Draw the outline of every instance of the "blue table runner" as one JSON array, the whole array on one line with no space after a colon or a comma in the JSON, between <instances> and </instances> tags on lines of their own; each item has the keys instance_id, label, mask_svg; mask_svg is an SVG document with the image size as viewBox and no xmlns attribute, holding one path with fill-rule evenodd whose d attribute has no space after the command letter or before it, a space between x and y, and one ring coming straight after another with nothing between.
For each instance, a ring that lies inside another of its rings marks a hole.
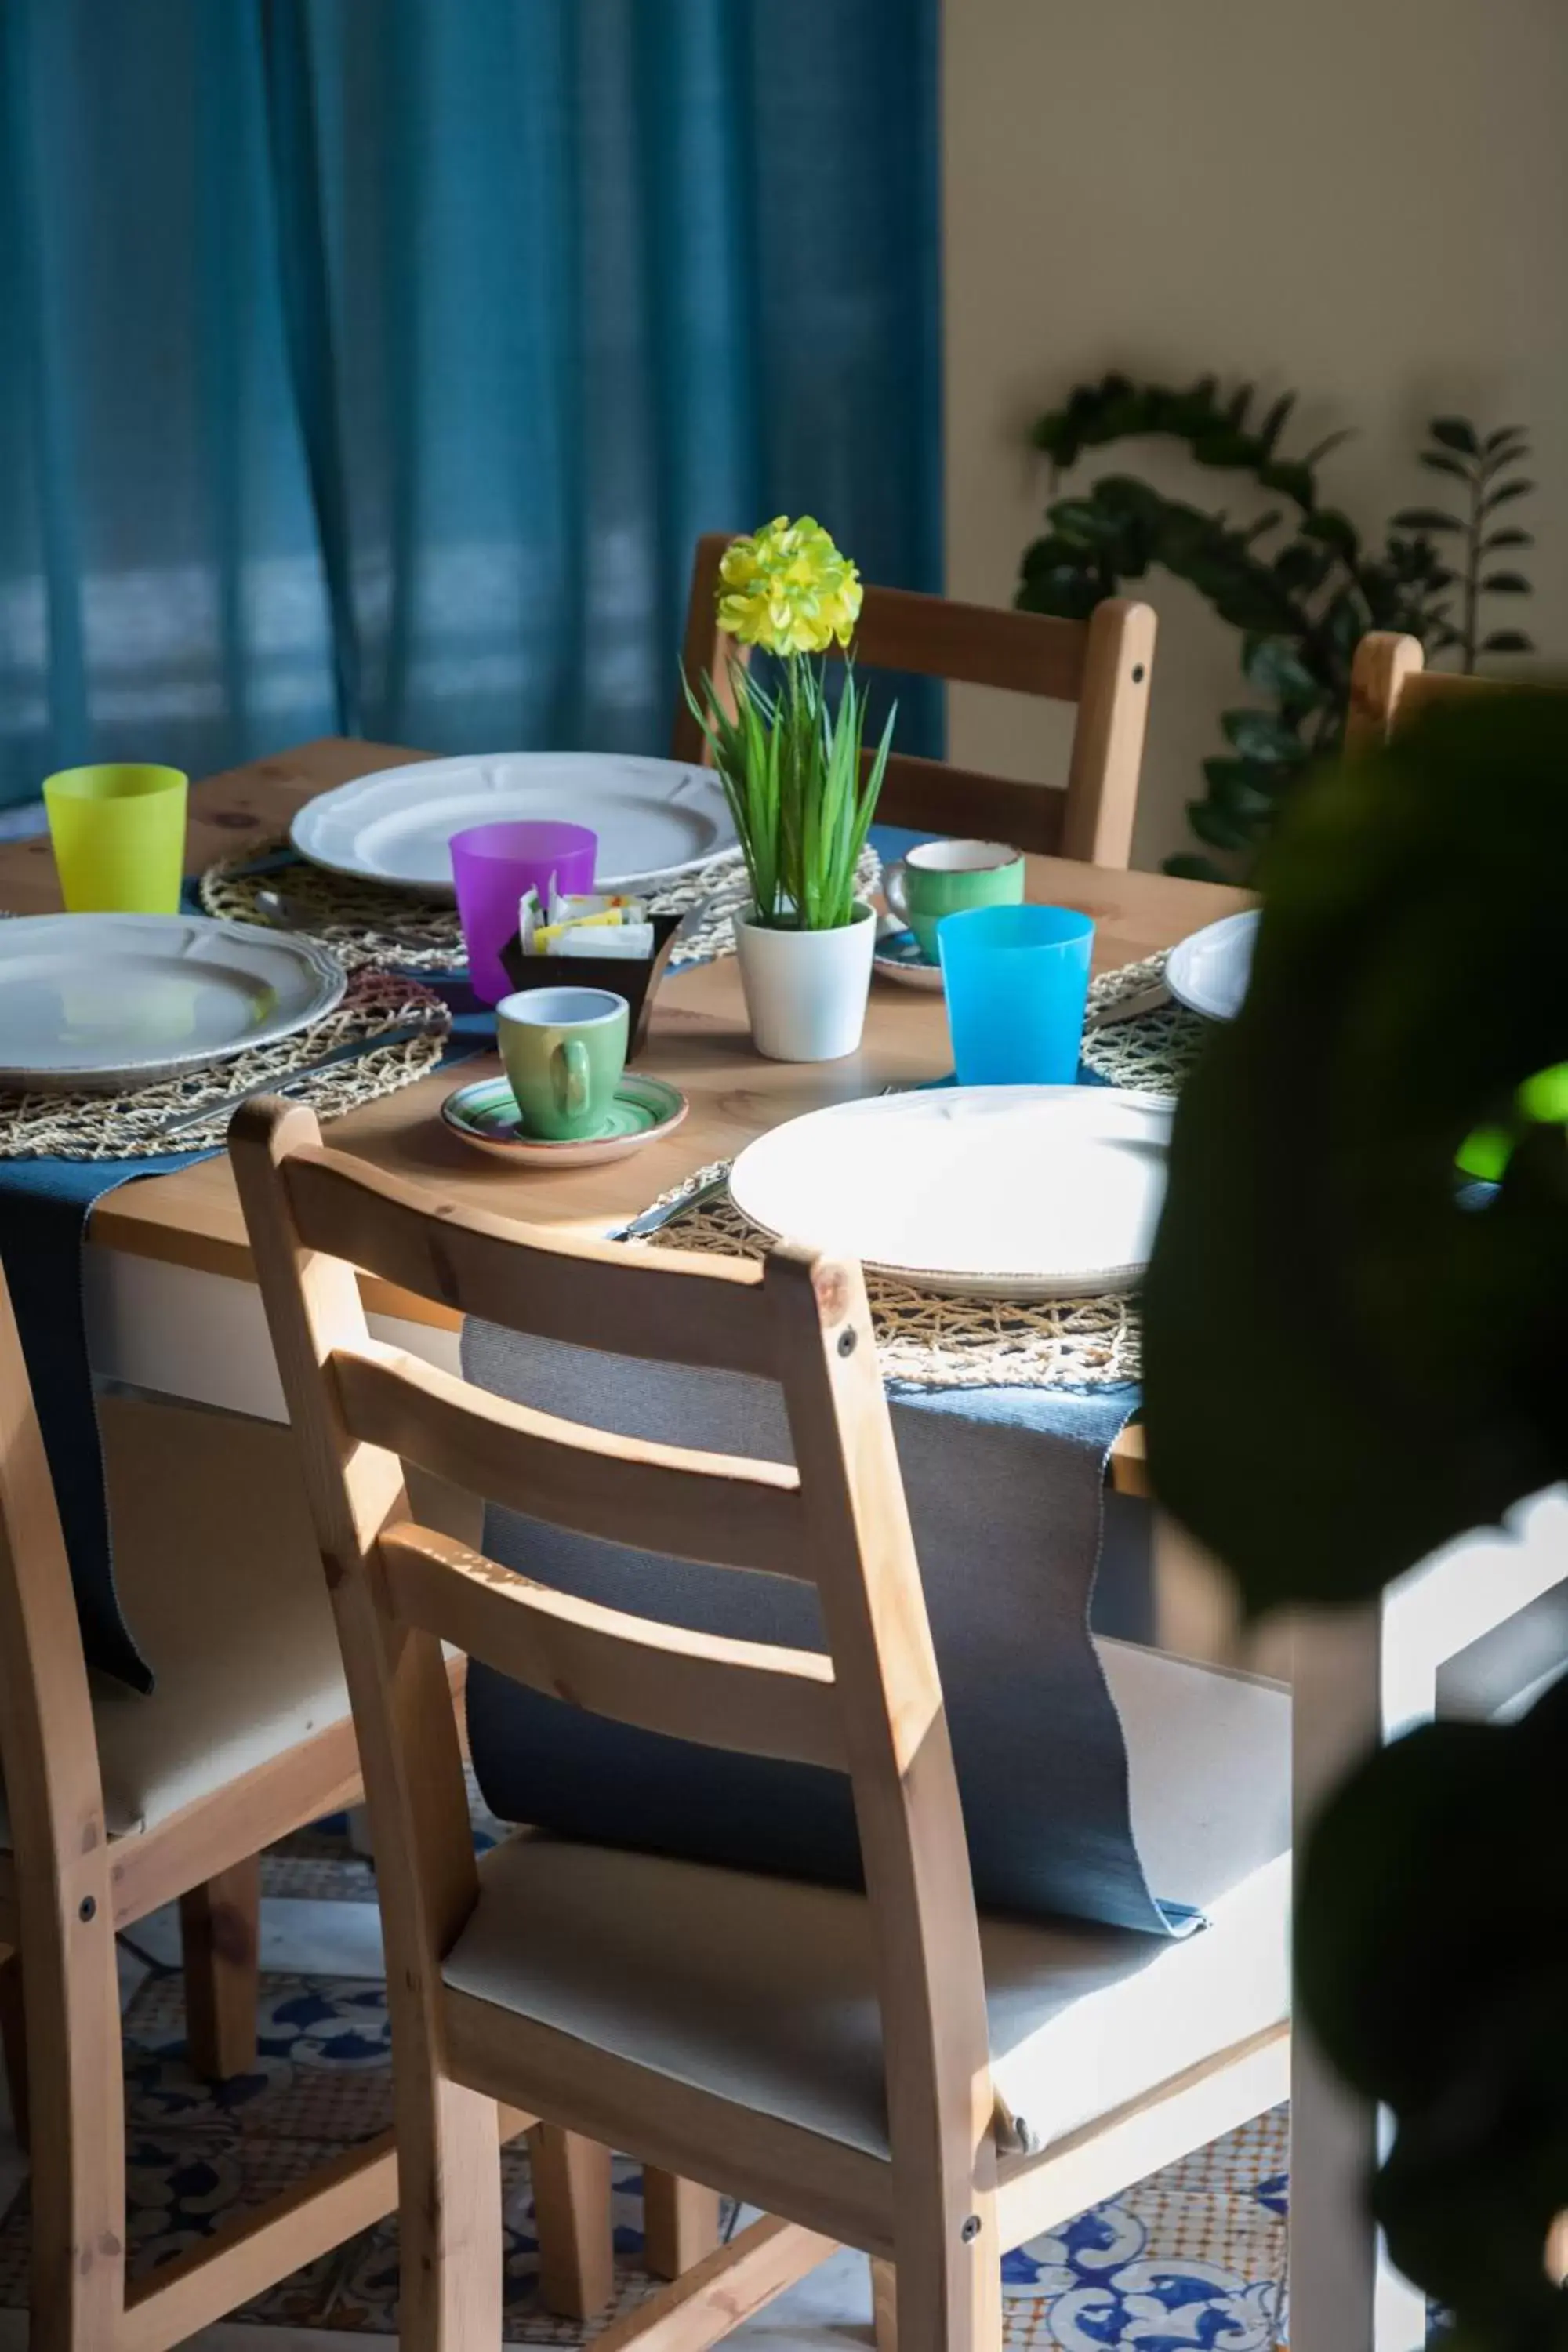
<instances>
[{"instance_id":1,"label":"blue table runner","mask_svg":"<svg viewBox=\"0 0 1568 2352\"><path fill-rule=\"evenodd\" d=\"M88 1664L141 1693L153 1689L155 1663L145 1659L121 1608L116 1582L84 1306L82 1256L93 1208L105 1195L130 1181L167 1174L218 1154L213 1147L195 1150L114 1160L55 1158L0 1159L0 1259L10 1292L58 1505ZM443 1068L494 1045L495 1014L475 998L465 975L421 980L447 999L454 1020Z\"/></svg>"}]
</instances>

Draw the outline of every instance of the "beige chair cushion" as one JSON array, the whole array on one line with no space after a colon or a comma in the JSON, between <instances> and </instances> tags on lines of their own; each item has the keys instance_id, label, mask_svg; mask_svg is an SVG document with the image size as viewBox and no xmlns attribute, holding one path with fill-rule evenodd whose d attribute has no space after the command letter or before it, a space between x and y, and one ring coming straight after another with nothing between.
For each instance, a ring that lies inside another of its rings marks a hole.
<instances>
[{"instance_id":1,"label":"beige chair cushion","mask_svg":"<svg viewBox=\"0 0 1568 2352\"><path fill-rule=\"evenodd\" d=\"M332 1616L289 1429L195 1407L110 1395L101 1401L100 1419L115 1544L116 1572L125 1614L158 1678L155 1692L143 1697L95 1676L93 1696L108 1829L112 1836L140 1832L342 1718L350 1711Z\"/></svg>"},{"instance_id":2,"label":"beige chair cushion","mask_svg":"<svg viewBox=\"0 0 1568 2352\"><path fill-rule=\"evenodd\" d=\"M994 1918L982 1925L999 2137L1007 2147L1036 2149L1289 2015L1289 1716L1288 1697L1273 1686L1108 1641L1099 1646L1126 1729L1139 1843L1161 1895L1203 1906L1210 1925L1180 1942L1089 1926L1032 1927ZM861 1895L770 1877L522 1834L483 1857L480 1902L443 1969L449 1987L872 2155L889 2153L879 2030L868 1908Z\"/></svg>"}]
</instances>

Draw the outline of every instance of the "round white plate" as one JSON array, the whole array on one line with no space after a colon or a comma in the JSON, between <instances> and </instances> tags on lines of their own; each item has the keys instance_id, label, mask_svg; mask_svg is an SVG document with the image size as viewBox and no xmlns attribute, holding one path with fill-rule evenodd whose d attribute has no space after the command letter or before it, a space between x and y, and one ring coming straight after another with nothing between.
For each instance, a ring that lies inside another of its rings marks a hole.
<instances>
[{"instance_id":1,"label":"round white plate","mask_svg":"<svg viewBox=\"0 0 1568 2352\"><path fill-rule=\"evenodd\" d=\"M1017 1086L930 1089L834 1106L786 1123L747 1146L730 1171L731 1195L743 1213L768 1232L851 1257L918 1286L954 1293L1027 1298L1092 1295L1133 1287L1145 1267L1163 1194L1173 1103L1168 1097L1090 1087Z\"/></svg>"},{"instance_id":2,"label":"round white plate","mask_svg":"<svg viewBox=\"0 0 1568 2352\"><path fill-rule=\"evenodd\" d=\"M1172 995L1188 1009L1213 1020L1233 1020L1241 1008L1248 985L1258 917L1258 910L1247 910L1215 922L1180 942L1169 954L1163 977Z\"/></svg>"},{"instance_id":3,"label":"round white plate","mask_svg":"<svg viewBox=\"0 0 1568 2352\"><path fill-rule=\"evenodd\" d=\"M715 771L661 760L586 752L478 755L418 762L358 778L310 800L295 814L290 837L300 856L330 870L447 899L454 897L448 845L452 834L479 824L531 818L578 822L598 835L595 887L616 890L698 870L736 846L735 830Z\"/></svg>"},{"instance_id":4,"label":"round white plate","mask_svg":"<svg viewBox=\"0 0 1568 2352\"><path fill-rule=\"evenodd\" d=\"M283 1038L332 1010L344 992L345 973L332 952L313 940L240 923L179 915L83 914L21 918L0 923L0 1087L96 1090L155 1084L240 1051Z\"/></svg>"}]
</instances>

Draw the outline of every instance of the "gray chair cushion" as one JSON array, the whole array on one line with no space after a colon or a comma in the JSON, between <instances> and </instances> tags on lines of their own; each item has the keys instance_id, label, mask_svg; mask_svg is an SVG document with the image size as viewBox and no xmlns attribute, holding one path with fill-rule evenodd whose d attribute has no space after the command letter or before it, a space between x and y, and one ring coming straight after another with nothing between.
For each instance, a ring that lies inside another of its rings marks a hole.
<instances>
[{"instance_id":1,"label":"gray chair cushion","mask_svg":"<svg viewBox=\"0 0 1568 2352\"><path fill-rule=\"evenodd\" d=\"M524 1833L482 1859L480 1902L443 1968L449 1987L871 2155L888 2154L882 2053L866 1899L845 1890ZM989 1918L981 1922L999 2137L1005 2147L1037 2149L1289 2016L1289 1701L1272 1686L1108 1643L1103 1658L1127 1728L1138 1830L1163 1881L1206 1913L1210 1925L1187 1939L1167 1939L1082 1923L1044 1927Z\"/></svg>"},{"instance_id":2,"label":"gray chair cushion","mask_svg":"<svg viewBox=\"0 0 1568 2352\"><path fill-rule=\"evenodd\" d=\"M142 1696L106 1677L91 1678L107 1825L111 1836L141 1832L349 1715L349 1706L331 1610L289 1429L194 1407L110 1395L101 1402L100 1421L121 1595L157 1678L153 1694Z\"/></svg>"}]
</instances>

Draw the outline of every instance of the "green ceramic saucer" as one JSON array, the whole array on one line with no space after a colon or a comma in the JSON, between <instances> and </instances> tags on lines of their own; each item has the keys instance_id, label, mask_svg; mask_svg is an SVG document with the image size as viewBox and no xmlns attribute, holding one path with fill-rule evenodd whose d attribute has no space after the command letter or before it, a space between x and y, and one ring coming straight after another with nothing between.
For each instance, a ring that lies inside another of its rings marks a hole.
<instances>
[{"instance_id":1,"label":"green ceramic saucer","mask_svg":"<svg viewBox=\"0 0 1568 2352\"><path fill-rule=\"evenodd\" d=\"M879 936L874 952L873 970L897 983L930 992L942 992L942 977L940 964L928 959L914 933L908 929Z\"/></svg>"},{"instance_id":2,"label":"green ceramic saucer","mask_svg":"<svg viewBox=\"0 0 1568 2352\"><path fill-rule=\"evenodd\" d=\"M623 1075L605 1124L593 1135L563 1141L530 1137L522 1128L511 1087L504 1076L475 1081L455 1090L442 1104L442 1118L449 1129L473 1147L518 1165L572 1167L623 1158L678 1127L688 1114L688 1098L673 1084L628 1071Z\"/></svg>"}]
</instances>

